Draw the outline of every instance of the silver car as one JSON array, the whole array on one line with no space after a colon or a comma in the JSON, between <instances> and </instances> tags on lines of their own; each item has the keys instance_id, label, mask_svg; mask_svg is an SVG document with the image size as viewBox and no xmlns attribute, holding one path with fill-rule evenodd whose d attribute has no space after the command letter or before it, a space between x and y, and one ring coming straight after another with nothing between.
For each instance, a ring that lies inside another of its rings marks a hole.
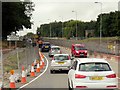
<instances>
[{"instance_id":1,"label":"silver car","mask_svg":"<svg viewBox=\"0 0 120 90\"><path fill-rule=\"evenodd\" d=\"M48 55L49 53L49 57L54 56L54 54L61 54L62 53L59 46L51 46L51 50L50 48Z\"/></svg>"},{"instance_id":2,"label":"silver car","mask_svg":"<svg viewBox=\"0 0 120 90\"><path fill-rule=\"evenodd\" d=\"M51 65L50 72L52 73L56 71L56 70L60 70L58 71L63 70L69 70L69 68L71 65L71 59L69 54L55 54L53 57L52 62L51 60Z\"/></svg>"}]
</instances>

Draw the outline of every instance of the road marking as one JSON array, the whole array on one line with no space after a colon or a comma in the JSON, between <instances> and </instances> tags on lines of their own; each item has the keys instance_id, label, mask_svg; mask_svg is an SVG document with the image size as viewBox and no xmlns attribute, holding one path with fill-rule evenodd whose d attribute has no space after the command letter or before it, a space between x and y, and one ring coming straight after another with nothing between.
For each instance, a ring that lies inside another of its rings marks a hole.
<instances>
[{"instance_id":1,"label":"road marking","mask_svg":"<svg viewBox=\"0 0 120 90\"><path fill-rule=\"evenodd\" d=\"M45 56L45 58L47 62L47 64L45 70L38 76L34 79L32 80L28 83L22 86L18 89L16 90L19 90L24 87L30 84L40 77L47 71L48 65L48 60Z\"/></svg>"}]
</instances>

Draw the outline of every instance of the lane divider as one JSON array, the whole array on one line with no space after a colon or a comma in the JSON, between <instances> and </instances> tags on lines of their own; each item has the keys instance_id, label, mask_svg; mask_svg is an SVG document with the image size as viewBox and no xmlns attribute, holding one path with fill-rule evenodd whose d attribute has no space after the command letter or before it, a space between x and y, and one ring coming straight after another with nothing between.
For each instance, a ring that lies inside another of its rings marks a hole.
<instances>
[{"instance_id":1,"label":"lane divider","mask_svg":"<svg viewBox=\"0 0 120 90\"><path fill-rule=\"evenodd\" d=\"M20 87L18 87L20 88L16 90L19 90L25 87L33 82L43 75L47 70L48 68L48 60L44 55L44 57L46 61L46 67L44 71L38 76L32 80L28 83Z\"/></svg>"}]
</instances>

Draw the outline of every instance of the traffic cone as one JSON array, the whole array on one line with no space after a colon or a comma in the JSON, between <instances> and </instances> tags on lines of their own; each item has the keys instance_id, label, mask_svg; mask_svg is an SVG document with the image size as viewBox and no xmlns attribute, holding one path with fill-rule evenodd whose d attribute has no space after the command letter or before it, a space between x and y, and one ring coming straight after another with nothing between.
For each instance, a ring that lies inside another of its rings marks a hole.
<instances>
[{"instance_id":1,"label":"traffic cone","mask_svg":"<svg viewBox=\"0 0 120 90\"><path fill-rule=\"evenodd\" d=\"M40 52L39 51L40 55L40 59L42 62L42 66L43 68L45 64L44 61L44 55Z\"/></svg>"},{"instance_id":2,"label":"traffic cone","mask_svg":"<svg viewBox=\"0 0 120 90\"><path fill-rule=\"evenodd\" d=\"M43 65L41 60L40 63L40 69L43 69Z\"/></svg>"},{"instance_id":3,"label":"traffic cone","mask_svg":"<svg viewBox=\"0 0 120 90\"><path fill-rule=\"evenodd\" d=\"M40 68L39 61L37 61L37 67L36 72L40 73L38 72L40 72Z\"/></svg>"},{"instance_id":4,"label":"traffic cone","mask_svg":"<svg viewBox=\"0 0 120 90\"><path fill-rule=\"evenodd\" d=\"M31 69L30 77L31 75L31 77L35 77L34 67L34 63L33 62Z\"/></svg>"},{"instance_id":5,"label":"traffic cone","mask_svg":"<svg viewBox=\"0 0 120 90\"><path fill-rule=\"evenodd\" d=\"M26 73L24 69L24 66L22 66L22 74L21 83L26 83Z\"/></svg>"},{"instance_id":6,"label":"traffic cone","mask_svg":"<svg viewBox=\"0 0 120 90\"><path fill-rule=\"evenodd\" d=\"M9 78L10 82L9 87L12 88L16 88L14 75L14 70L11 70L10 73L11 74Z\"/></svg>"}]
</instances>

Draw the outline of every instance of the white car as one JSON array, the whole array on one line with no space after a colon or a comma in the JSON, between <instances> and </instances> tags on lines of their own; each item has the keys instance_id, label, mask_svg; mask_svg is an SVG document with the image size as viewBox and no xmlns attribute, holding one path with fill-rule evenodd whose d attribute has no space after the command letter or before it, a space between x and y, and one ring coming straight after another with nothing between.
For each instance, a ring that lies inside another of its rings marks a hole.
<instances>
[{"instance_id":1,"label":"white car","mask_svg":"<svg viewBox=\"0 0 120 90\"><path fill-rule=\"evenodd\" d=\"M48 57L54 56L54 54L61 54L62 53L59 46L51 46L51 50L50 48L48 55L50 56Z\"/></svg>"},{"instance_id":2,"label":"white car","mask_svg":"<svg viewBox=\"0 0 120 90\"><path fill-rule=\"evenodd\" d=\"M76 90L87 89L93 89L91 90L101 89L105 90L106 89L111 89L113 90L117 88L118 87L118 83L116 75L107 61L103 59L91 58L76 58L72 64L68 73L68 83L69 89L74 89L72 90L78 89Z\"/></svg>"},{"instance_id":3,"label":"white car","mask_svg":"<svg viewBox=\"0 0 120 90\"><path fill-rule=\"evenodd\" d=\"M63 70L69 70L69 68L71 65L71 59L69 54L55 54L53 57L52 62L51 60L51 65L50 72L52 73L57 70L60 70L58 71Z\"/></svg>"}]
</instances>

